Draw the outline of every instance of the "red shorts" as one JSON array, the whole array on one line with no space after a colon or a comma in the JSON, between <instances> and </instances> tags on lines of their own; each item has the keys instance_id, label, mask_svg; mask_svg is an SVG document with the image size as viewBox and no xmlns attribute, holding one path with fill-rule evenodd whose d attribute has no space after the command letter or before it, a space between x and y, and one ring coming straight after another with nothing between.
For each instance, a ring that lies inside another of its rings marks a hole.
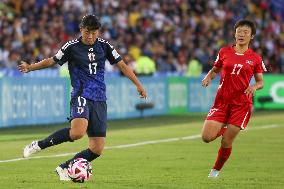
<instances>
[{"instance_id":1,"label":"red shorts","mask_svg":"<svg viewBox=\"0 0 284 189\"><path fill-rule=\"evenodd\" d=\"M229 104L225 104L219 103L221 104L214 104L212 108L210 110L207 116L206 120L212 120L227 124L231 124L240 127L241 129L245 129L249 121L251 115L252 109L252 104L245 104L239 105Z\"/></svg>"}]
</instances>

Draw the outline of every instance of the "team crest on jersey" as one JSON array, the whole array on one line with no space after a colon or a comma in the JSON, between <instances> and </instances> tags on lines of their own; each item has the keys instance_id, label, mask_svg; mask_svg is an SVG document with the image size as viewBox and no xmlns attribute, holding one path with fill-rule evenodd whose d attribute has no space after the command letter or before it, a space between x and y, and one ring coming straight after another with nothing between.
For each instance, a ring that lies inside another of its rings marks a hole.
<instances>
[{"instance_id":1,"label":"team crest on jersey","mask_svg":"<svg viewBox=\"0 0 284 189\"><path fill-rule=\"evenodd\" d=\"M95 61L95 53L91 52L93 53L88 53L89 60L92 62L93 61Z\"/></svg>"},{"instance_id":2,"label":"team crest on jersey","mask_svg":"<svg viewBox=\"0 0 284 189\"><path fill-rule=\"evenodd\" d=\"M253 61L251 60L246 60L246 63L250 65L253 65Z\"/></svg>"},{"instance_id":3,"label":"team crest on jersey","mask_svg":"<svg viewBox=\"0 0 284 189\"><path fill-rule=\"evenodd\" d=\"M212 116L218 109L217 108L214 108L210 109L210 110L208 114L208 116Z\"/></svg>"},{"instance_id":4,"label":"team crest on jersey","mask_svg":"<svg viewBox=\"0 0 284 189\"><path fill-rule=\"evenodd\" d=\"M84 107L77 107L77 112L78 114L82 114L84 111Z\"/></svg>"},{"instance_id":5,"label":"team crest on jersey","mask_svg":"<svg viewBox=\"0 0 284 189\"><path fill-rule=\"evenodd\" d=\"M89 51L93 51L93 48L90 48Z\"/></svg>"}]
</instances>

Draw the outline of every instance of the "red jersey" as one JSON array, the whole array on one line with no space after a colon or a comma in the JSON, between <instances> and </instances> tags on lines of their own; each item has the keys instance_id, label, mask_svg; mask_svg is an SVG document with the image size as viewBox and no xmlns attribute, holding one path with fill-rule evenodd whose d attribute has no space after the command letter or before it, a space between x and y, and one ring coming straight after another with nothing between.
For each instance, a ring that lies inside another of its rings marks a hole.
<instances>
[{"instance_id":1,"label":"red jersey","mask_svg":"<svg viewBox=\"0 0 284 189\"><path fill-rule=\"evenodd\" d=\"M266 69L261 57L250 48L243 54L236 53L233 46L229 46L221 48L214 64L217 67L222 68L221 75L220 84L215 99L215 103L238 104L248 103L252 103L252 97L248 97L245 93L245 90L249 87L251 79L255 73L263 73Z\"/></svg>"}]
</instances>

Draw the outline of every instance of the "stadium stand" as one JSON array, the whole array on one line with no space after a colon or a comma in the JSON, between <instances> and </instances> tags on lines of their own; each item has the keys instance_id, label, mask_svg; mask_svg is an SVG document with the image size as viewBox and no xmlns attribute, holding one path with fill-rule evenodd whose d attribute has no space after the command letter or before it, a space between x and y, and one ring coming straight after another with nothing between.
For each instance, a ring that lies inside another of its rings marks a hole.
<instances>
[{"instance_id":1,"label":"stadium stand","mask_svg":"<svg viewBox=\"0 0 284 189\"><path fill-rule=\"evenodd\" d=\"M60 1L52 0L2 0L0 4L0 76L13 75L20 75L15 71L11 71L16 67L20 60L34 62L54 55L61 45L67 41L79 35L78 25L82 16L90 12L99 16L103 25L102 32L102 37L112 42L121 54L131 59L133 70L136 62L143 53L154 60L157 73L176 73L180 75L187 75L189 62L193 62L199 64L203 72L207 72L211 67L219 48L224 45L232 43L231 39L233 34L232 27L239 18L249 18L257 23L258 31L252 45L253 49L261 54L270 73L284 73L284 3L280 0L228 0L157 0L153 1L141 0L127 0L123 1L113 0L64 0ZM107 67L107 72L118 73L117 68ZM59 72L55 72L45 74L52 77ZM45 75L44 71L37 75Z\"/></svg>"}]
</instances>

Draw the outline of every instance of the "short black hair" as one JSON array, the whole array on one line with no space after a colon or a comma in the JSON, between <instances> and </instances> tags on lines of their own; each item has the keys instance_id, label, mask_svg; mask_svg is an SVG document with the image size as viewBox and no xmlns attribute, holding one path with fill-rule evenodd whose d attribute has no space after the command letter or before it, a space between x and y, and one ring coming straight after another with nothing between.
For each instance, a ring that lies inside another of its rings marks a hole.
<instances>
[{"instance_id":1,"label":"short black hair","mask_svg":"<svg viewBox=\"0 0 284 189\"><path fill-rule=\"evenodd\" d=\"M239 27L243 26L247 26L251 28L251 35L255 35L256 33L256 27L254 23L254 22L251 21L246 19L241 19L243 20L240 20L236 23L234 27L234 31L236 32L236 29Z\"/></svg>"},{"instance_id":2,"label":"short black hair","mask_svg":"<svg viewBox=\"0 0 284 189\"><path fill-rule=\"evenodd\" d=\"M90 31L94 30L98 30L101 26L101 24L97 16L93 15L85 15L82 19L81 23L80 24L80 28L85 28Z\"/></svg>"}]
</instances>

